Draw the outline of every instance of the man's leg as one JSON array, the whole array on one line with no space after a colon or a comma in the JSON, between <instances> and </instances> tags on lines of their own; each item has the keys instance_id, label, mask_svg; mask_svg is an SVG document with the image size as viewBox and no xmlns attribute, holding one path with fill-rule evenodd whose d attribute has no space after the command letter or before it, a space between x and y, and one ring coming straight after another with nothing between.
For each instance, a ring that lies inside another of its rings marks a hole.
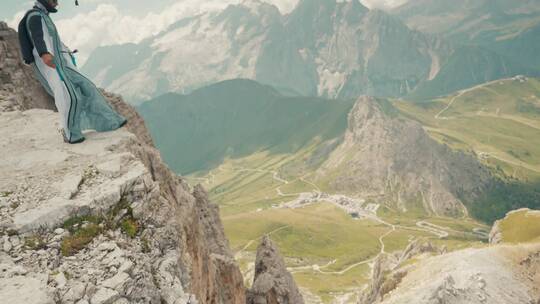
<instances>
[{"instance_id":1,"label":"man's leg","mask_svg":"<svg viewBox=\"0 0 540 304\"><path fill-rule=\"evenodd\" d=\"M70 111L73 116L75 111L70 108L75 105L75 96L70 96L69 92L65 84L60 77L56 69L46 66L38 56L36 57L35 67L52 92L55 100L55 104L60 115L62 129L68 142L75 143L84 140L80 129L76 127L79 125L78 118L76 119L70 116Z\"/></svg>"}]
</instances>

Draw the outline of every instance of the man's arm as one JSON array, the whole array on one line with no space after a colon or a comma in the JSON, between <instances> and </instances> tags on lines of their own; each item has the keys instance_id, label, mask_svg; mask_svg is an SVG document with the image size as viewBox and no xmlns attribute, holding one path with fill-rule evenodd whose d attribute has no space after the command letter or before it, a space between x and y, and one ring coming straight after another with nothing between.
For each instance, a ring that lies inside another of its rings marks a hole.
<instances>
[{"instance_id":1,"label":"man's arm","mask_svg":"<svg viewBox=\"0 0 540 304\"><path fill-rule=\"evenodd\" d=\"M42 23L41 16L37 15L34 15L28 20L29 28L33 42L35 48L41 58L46 65L52 68L56 68L54 63L52 54L49 51L44 40L44 36Z\"/></svg>"}]
</instances>

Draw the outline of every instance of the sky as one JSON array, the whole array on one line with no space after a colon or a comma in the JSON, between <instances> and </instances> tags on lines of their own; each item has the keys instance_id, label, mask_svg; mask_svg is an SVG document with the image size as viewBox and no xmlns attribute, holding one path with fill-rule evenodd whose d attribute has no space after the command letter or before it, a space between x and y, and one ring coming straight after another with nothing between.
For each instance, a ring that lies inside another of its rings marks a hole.
<instances>
[{"instance_id":1,"label":"sky","mask_svg":"<svg viewBox=\"0 0 540 304\"><path fill-rule=\"evenodd\" d=\"M79 0L80 6L76 7L73 0L59 0L60 5L58 13L53 16L63 41L70 47L80 51L79 62L84 62L89 54L97 47L101 46L132 42L136 43L165 29L176 21L188 16L192 16L207 11L221 9L230 4L241 2L242 0L97 0ZM6 21L10 26L15 28L26 11L32 7L34 1L28 0L1 0L0 9L0 20ZM366 6L382 8L397 5L408 0L361 0ZM276 5L284 13L288 13L293 9L298 0L262 0Z\"/></svg>"}]
</instances>

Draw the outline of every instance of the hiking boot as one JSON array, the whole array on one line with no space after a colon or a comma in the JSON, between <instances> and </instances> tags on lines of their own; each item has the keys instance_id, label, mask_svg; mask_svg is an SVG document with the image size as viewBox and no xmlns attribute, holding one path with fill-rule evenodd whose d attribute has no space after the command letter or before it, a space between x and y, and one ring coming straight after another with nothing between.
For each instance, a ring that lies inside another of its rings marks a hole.
<instances>
[{"instance_id":1,"label":"hiking boot","mask_svg":"<svg viewBox=\"0 0 540 304\"><path fill-rule=\"evenodd\" d=\"M69 141L67 138L63 129L60 130L60 131L62 135L64 142L70 144L76 144L81 143L85 141L85 139L86 138L82 137L80 139L73 141Z\"/></svg>"}]
</instances>

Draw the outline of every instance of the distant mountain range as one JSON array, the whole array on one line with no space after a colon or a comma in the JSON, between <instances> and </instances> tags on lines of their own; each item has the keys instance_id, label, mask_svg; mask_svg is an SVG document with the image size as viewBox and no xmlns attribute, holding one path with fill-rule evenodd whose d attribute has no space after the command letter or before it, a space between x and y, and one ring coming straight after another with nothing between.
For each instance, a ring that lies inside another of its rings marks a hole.
<instances>
[{"instance_id":1,"label":"distant mountain range","mask_svg":"<svg viewBox=\"0 0 540 304\"><path fill-rule=\"evenodd\" d=\"M439 34L452 40L464 42L475 41L489 41L507 39L520 34L527 30L538 26L540 22L540 2L536 0L522 0L518 1L500 0L457 0L453 1L437 0L415 0L393 9L390 13L399 17L412 29L432 34Z\"/></svg>"},{"instance_id":2,"label":"distant mountain range","mask_svg":"<svg viewBox=\"0 0 540 304\"><path fill-rule=\"evenodd\" d=\"M227 157L242 157L261 151L269 151L275 153L293 153L318 138L323 141L338 137L345 131L347 124L347 114L352 107L353 101L330 100L319 98L297 97L285 97L272 88L250 80L230 80L199 89L187 95L172 93L164 95L142 104L138 109L146 121L155 141L168 165L178 173L187 174L212 168L220 164Z\"/></svg>"},{"instance_id":3,"label":"distant mountain range","mask_svg":"<svg viewBox=\"0 0 540 304\"><path fill-rule=\"evenodd\" d=\"M534 38L535 32L516 32L506 44L489 43L472 45L467 41L452 39L453 35L442 35L446 27L435 24L442 32L424 33L410 27L425 31L422 17L425 12L416 6L409 4L389 14L379 10L369 10L357 0L343 2L332 0L302 0L290 14L283 16L275 6L256 0L246 0L240 4L229 6L221 12L204 14L181 20L162 33L137 44L128 44L97 48L91 55L83 69L99 85L123 95L135 104L171 91L188 93L203 86L228 79L241 78L252 79L275 88L285 95L316 96L332 98L356 98L363 94L385 97L400 97L412 94L421 97L442 95L486 81L518 74L536 75L540 67L510 55L516 52L534 54L534 50L523 48L523 42ZM515 1L497 1L508 5L507 10L513 12L527 9L526 5L512 5ZM427 1L436 8L441 1ZM467 6L463 5L453 9L467 11Z\"/></svg>"},{"instance_id":4,"label":"distant mountain range","mask_svg":"<svg viewBox=\"0 0 540 304\"><path fill-rule=\"evenodd\" d=\"M540 69L540 16L540 0L522 0L518 1L502 0L459 0L455 1L435 0L416 0L394 9L391 13L400 18L412 29L418 30L426 33L435 34L455 43L478 45L512 59L522 65L536 69Z\"/></svg>"}]
</instances>

